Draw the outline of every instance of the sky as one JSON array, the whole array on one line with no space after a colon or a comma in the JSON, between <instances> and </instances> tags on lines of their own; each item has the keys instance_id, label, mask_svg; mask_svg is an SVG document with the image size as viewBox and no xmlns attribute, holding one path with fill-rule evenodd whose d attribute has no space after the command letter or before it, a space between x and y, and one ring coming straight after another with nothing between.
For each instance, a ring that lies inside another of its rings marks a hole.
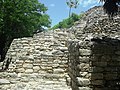
<instances>
[{"instance_id":1,"label":"sky","mask_svg":"<svg viewBox=\"0 0 120 90\"><path fill-rule=\"evenodd\" d=\"M48 9L48 11L46 13L51 17L49 18L53 21L52 22L51 26L53 26L57 24L64 19L69 17L69 8L66 3L66 1L70 1L68 0L39 0L39 2L45 5ZM72 8L72 12L77 14L81 14L79 13L86 11L91 8L95 6L97 6L103 4L98 1L100 0L79 0L79 4L77 8L76 9Z\"/></svg>"}]
</instances>

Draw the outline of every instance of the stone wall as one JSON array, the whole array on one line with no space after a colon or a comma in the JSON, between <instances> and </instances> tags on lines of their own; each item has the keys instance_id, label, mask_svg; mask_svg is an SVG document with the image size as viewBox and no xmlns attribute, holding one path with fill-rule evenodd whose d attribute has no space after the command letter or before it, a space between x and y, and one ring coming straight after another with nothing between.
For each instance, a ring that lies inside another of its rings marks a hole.
<instances>
[{"instance_id":1,"label":"stone wall","mask_svg":"<svg viewBox=\"0 0 120 90\"><path fill-rule=\"evenodd\" d=\"M53 80L62 81L60 82L64 83L60 85L60 87L64 86L63 84L65 84L65 80L63 80L67 73L70 75L66 77L66 79L68 83L72 88L72 90L120 90L120 72L119 74L120 66L120 30L120 17L119 15L115 17L112 21L108 19L107 15L104 13L102 8L100 7L95 7L85 12L85 13L82 19L76 22L74 26L69 29L65 30L61 30L59 29L51 31L44 32L36 34L33 37L23 38L14 39L9 50L8 50L5 61L4 61L2 65L0 62L0 64L2 68L0 69L7 69L7 72L5 72L0 75L2 78L6 78L10 79L13 78L11 82L10 83L15 83L19 81L22 82L29 82L29 80L34 81L33 79L38 82L37 78L38 79L42 77L44 81L43 76L45 78L49 78ZM2 80L2 82L7 83L9 83L8 81ZM68 89L62 88L60 90L70 90ZM52 90L58 90L58 88L53 88L55 89L49 89ZM1 81L0 79L0 83L1 85ZM30 85L32 84L27 84ZM0 88L1 89L2 85ZM38 90L40 89L35 89Z\"/></svg>"},{"instance_id":2,"label":"stone wall","mask_svg":"<svg viewBox=\"0 0 120 90\"><path fill-rule=\"evenodd\" d=\"M120 17L119 15L113 18L113 20L110 20L105 13L104 13L102 8L100 7L94 7L86 12L81 20L75 23L76 25L72 27L74 29L77 40L69 41L68 47L69 57L69 67L68 72L71 79L71 82L72 90L119 90L120 88L120 79L119 75L120 75L119 71L120 61L119 63L120 41Z\"/></svg>"},{"instance_id":3,"label":"stone wall","mask_svg":"<svg viewBox=\"0 0 120 90\"><path fill-rule=\"evenodd\" d=\"M71 78L71 82L72 90L119 90L120 88L120 72L119 74L120 66L120 40L108 38L98 39L99 38L95 39L90 40L92 41L76 42L74 41L69 43L69 74Z\"/></svg>"},{"instance_id":4,"label":"stone wall","mask_svg":"<svg viewBox=\"0 0 120 90\"><path fill-rule=\"evenodd\" d=\"M36 34L33 37L23 38L14 39L11 45L9 50L8 51L6 56L6 60L4 62L3 69L7 68L6 65L7 67L6 63L7 64L10 66L8 67L7 71L11 73L13 72L18 73L26 73L24 74L38 73L42 74L49 73L57 75L60 77L64 77L65 74L68 66L67 63L67 56L68 52L66 40L74 38L74 35L70 33L65 30L61 30L57 29L58 30L44 32Z\"/></svg>"},{"instance_id":5,"label":"stone wall","mask_svg":"<svg viewBox=\"0 0 120 90\"><path fill-rule=\"evenodd\" d=\"M68 55L67 40L72 39L76 38L75 37L71 32L71 31L57 29L55 30L47 31L35 34L33 37L29 37L14 39L12 43L11 44L10 48L7 53L5 61L0 64L1 65L0 68L5 71L4 72L0 72L0 90L44 90L72 90L67 86L65 78L67 76L68 60Z\"/></svg>"}]
</instances>

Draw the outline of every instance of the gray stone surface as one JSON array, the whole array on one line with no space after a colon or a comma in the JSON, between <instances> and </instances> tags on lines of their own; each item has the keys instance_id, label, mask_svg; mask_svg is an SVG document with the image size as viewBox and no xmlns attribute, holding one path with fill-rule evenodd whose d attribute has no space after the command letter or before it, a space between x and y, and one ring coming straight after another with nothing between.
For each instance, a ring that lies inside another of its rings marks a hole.
<instances>
[{"instance_id":1,"label":"gray stone surface","mask_svg":"<svg viewBox=\"0 0 120 90\"><path fill-rule=\"evenodd\" d=\"M0 79L0 85L6 84L10 84L10 81L6 79Z\"/></svg>"},{"instance_id":2,"label":"gray stone surface","mask_svg":"<svg viewBox=\"0 0 120 90\"><path fill-rule=\"evenodd\" d=\"M34 74L25 74L27 75L23 74L19 75L20 76L15 79L16 78L9 78L9 80L5 79L0 79L0 90L71 90L70 86L67 86L66 82L65 82L64 78L62 78L58 80L54 78L56 76L52 77L51 78L51 74L46 75L50 77L48 78L47 79L45 74L32 73Z\"/></svg>"},{"instance_id":3,"label":"gray stone surface","mask_svg":"<svg viewBox=\"0 0 120 90\"><path fill-rule=\"evenodd\" d=\"M66 43L69 37L70 39L74 38L74 34L71 38L68 34L70 34L70 32L65 31L67 30L62 30L56 29L58 30L54 30L54 32L48 31L44 33L43 32L35 34L33 37L23 38L14 39L7 53L5 61L3 62L1 63L1 67L5 67L5 65L11 56L12 59L10 64L5 74L1 73L0 75L2 75L0 77L7 79L10 81L9 85L4 85L3 82L1 83L0 90L71 90L69 86L68 88L65 78L66 72L68 67L67 63L67 59L68 49ZM8 73L15 73L18 75L11 75ZM7 81L4 81L4 83L7 83ZM5 64L3 65L2 63L3 63Z\"/></svg>"},{"instance_id":4,"label":"gray stone surface","mask_svg":"<svg viewBox=\"0 0 120 90\"><path fill-rule=\"evenodd\" d=\"M119 39L120 33L120 15L113 17L113 20L109 20L108 16L104 13L103 8L96 6L97 7L92 8L86 12L84 14L82 19L75 23L75 24L71 29L72 31L73 27L75 32L76 38L79 40L69 40L68 43L69 60L68 67L68 72L71 79L71 84L72 90L119 90L120 88L116 83L119 82L119 71L120 69L118 69L120 65L119 59L120 51L120 37Z\"/></svg>"}]
</instances>

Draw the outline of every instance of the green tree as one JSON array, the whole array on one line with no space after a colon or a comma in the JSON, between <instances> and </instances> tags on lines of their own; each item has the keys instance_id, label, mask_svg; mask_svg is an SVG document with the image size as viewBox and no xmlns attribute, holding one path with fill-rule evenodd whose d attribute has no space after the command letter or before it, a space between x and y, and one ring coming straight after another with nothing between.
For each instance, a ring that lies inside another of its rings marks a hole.
<instances>
[{"instance_id":1,"label":"green tree","mask_svg":"<svg viewBox=\"0 0 120 90\"><path fill-rule=\"evenodd\" d=\"M78 15L74 13L72 13L70 17L66 19L63 20L56 25L52 27L52 29L63 28L70 28L73 24L74 26L74 22L78 21L83 15L83 13L82 13L79 15Z\"/></svg>"},{"instance_id":2,"label":"green tree","mask_svg":"<svg viewBox=\"0 0 120 90\"><path fill-rule=\"evenodd\" d=\"M32 36L34 31L40 29L42 29L44 27L50 27L50 24L51 22L48 15L45 12L47 11L47 7L44 6L44 4L39 3L38 0L0 0L0 48L1 62L4 59L5 55L10 44L14 38L22 37L27 36Z\"/></svg>"},{"instance_id":3,"label":"green tree","mask_svg":"<svg viewBox=\"0 0 120 90\"><path fill-rule=\"evenodd\" d=\"M120 0L100 0L101 2L105 2L104 3L103 7L105 12L110 16L108 17L113 17L113 16L118 14L120 6Z\"/></svg>"},{"instance_id":4,"label":"green tree","mask_svg":"<svg viewBox=\"0 0 120 90\"><path fill-rule=\"evenodd\" d=\"M69 7L69 18L71 14L71 9L73 8L77 8L77 7L79 4L79 0L67 0L66 3Z\"/></svg>"}]
</instances>

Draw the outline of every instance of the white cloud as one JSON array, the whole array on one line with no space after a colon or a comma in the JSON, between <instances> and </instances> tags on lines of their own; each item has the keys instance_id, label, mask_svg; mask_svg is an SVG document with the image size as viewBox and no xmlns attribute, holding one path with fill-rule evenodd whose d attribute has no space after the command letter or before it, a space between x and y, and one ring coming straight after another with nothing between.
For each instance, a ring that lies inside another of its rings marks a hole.
<instances>
[{"instance_id":1,"label":"white cloud","mask_svg":"<svg viewBox=\"0 0 120 90\"><path fill-rule=\"evenodd\" d=\"M55 4L50 4L51 7L55 7Z\"/></svg>"},{"instance_id":2,"label":"white cloud","mask_svg":"<svg viewBox=\"0 0 120 90\"><path fill-rule=\"evenodd\" d=\"M84 6L82 7L87 7L88 5L92 5L99 2L99 0L79 0L80 5Z\"/></svg>"}]
</instances>

